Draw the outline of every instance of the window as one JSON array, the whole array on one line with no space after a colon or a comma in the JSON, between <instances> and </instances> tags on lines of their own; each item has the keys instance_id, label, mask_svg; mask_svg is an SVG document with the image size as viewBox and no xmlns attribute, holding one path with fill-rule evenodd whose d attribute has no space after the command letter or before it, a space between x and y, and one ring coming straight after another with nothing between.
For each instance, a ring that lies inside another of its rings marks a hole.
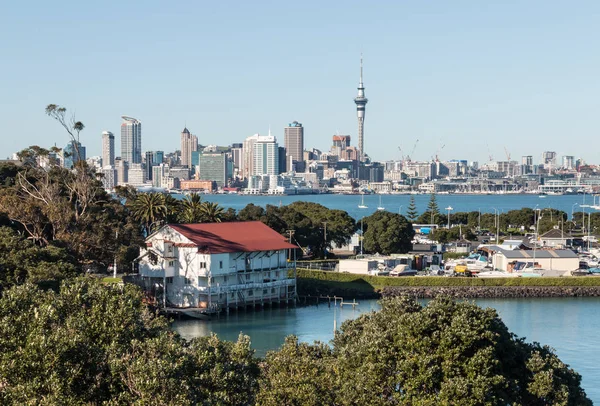
<instances>
[{"instance_id":1,"label":"window","mask_svg":"<svg viewBox=\"0 0 600 406\"><path fill-rule=\"evenodd\" d=\"M168 244L167 247L167 251L168 253L172 253L173 251L173 246L170 244Z\"/></svg>"},{"instance_id":2,"label":"window","mask_svg":"<svg viewBox=\"0 0 600 406\"><path fill-rule=\"evenodd\" d=\"M224 276L224 282L227 282L228 280L228 276Z\"/></svg>"},{"instance_id":3,"label":"window","mask_svg":"<svg viewBox=\"0 0 600 406\"><path fill-rule=\"evenodd\" d=\"M248 291L248 296L253 296L253 291L251 290Z\"/></svg>"},{"instance_id":4,"label":"window","mask_svg":"<svg viewBox=\"0 0 600 406\"><path fill-rule=\"evenodd\" d=\"M263 290L263 295L266 295L268 292L268 290L266 289Z\"/></svg>"},{"instance_id":5,"label":"window","mask_svg":"<svg viewBox=\"0 0 600 406\"><path fill-rule=\"evenodd\" d=\"M171 260L172 261L168 261L168 267L174 267L175 263L175 261Z\"/></svg>"},{"instance_id":6,"label":"window","mask_svg":"<svg viewBox=\"0 0 600 406\"><path fill-rule=\"evenodd\" d=\"M214 277L211 277L210 279L210 283L213 284L214 284Z\"/></svg>"},{"instance_id":7,"label":"window","mask_svg":"<svg viewBox=\"0 0 600 406\"><path fill-rule=\"evenodd\" d=\"M275 293L275 288L272 288L271 291L271 293Z\"/></svg>"},{"instance_id":8,"label":"window","mask_svg":"<svg viewBox=\"0 0 600 406\"><path fill-rule=\"evenodd\" d=\"M276 271L275 273L275 277L278 278L279 278L279 271Z\"/></svg>"},{"instance_id":9,"label":"window","mask_svg":"<svg viewBox=\"0 0 600 406\"><path fill-rule=\"evenodd\" d=\"M193 285L194 283L193 279L189 278L186 277L185 280L185 284L188 285Z\"/></svg>"},{"instance_id":10,"label":"window","mask_svg":"<svg viewBox=\"0 0 600 406\"><path fill-rule=\"evenodd\" d=\"M173 277L167 277L166 279L166 283L171 284L173 283Z\"/></svg>"},{"instance_id":11,"label":"window","mask_svg":"<svg viewBox=\"0 0 600 406\"><path fill-rule=\"evenodd\" d=\"M235 294L233 291L230 295L230 296L232 299L235 298Z\"/></svg>"},{"instance_id":12,"label":"window","mask_svg":"<svg viewBox=\"0 0 600 406\"><path fill-rule=\"evenodd\" d=\"M203 269L207 268L206 264L207 266L206 262L200 262L200 268Z\"/></svg>"},{"instance_id":13,"label":"window","mask_svg":"<svg viewBox=\"0 0 600 406\"><path fill-rule=\"evenodd\" d=\"M245 277L246 280L250 280L251 279L251 275L250 274L246 274Z\"/></svg>"},{"instance_id":14,"label":"window","mask_svg":"<svg viewBox=\"0 0 600 406\"><path fill-rule=\"evenodd\" d=\"M222 269L223 267L223 261L219 261L219 268Z\"/></svg>"}]
</instances>

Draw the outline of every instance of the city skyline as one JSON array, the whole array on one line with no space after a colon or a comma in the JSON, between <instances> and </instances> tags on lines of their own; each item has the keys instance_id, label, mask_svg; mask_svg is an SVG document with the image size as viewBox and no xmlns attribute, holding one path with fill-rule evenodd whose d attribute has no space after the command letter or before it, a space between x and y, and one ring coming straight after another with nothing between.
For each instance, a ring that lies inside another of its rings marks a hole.
<instances>
[{"instance_id":1,"label":"city skyline","mask_svg":"<svg viewBox=\"0 0 600 406\"><path fill-rule=\"evenodd\" d=\"M10 103L0 114L4 134L19 133L23 122L28 122L28 131L21 136L2 139L3 156L31 145L65 145L68 139L42 112L47 103L60 103L86 125L80 141L89 147L88 155L102 155L96 137L105 129L118 135L119 116L125 111L144 122L144 150L174 150L182 124L187 122L202 144L232 144L258 132L263 134L270 123L278 139L283 136L282 128L294 118L306 126L305 145L327 151L332 134L348 134L357 143L356 113L349 102L356 96L356 61L362 51L368 64L369 121L365 129L365 152L377 161L399 159L398 145L408 151L418 138L420 142L413 159L429 160L437 149L424 146L446 145L439 158L487 161L488 154L503 160L505 146L514 158L547 150L593 162L595 157L587 145L594 142L600 129L595 117L599 84L596 78L599 60L593 51L600 4L584 1L577 9L556 1L535 5L462 3L458 4L381 4L366 9L353 2L322 4L308 1L301 11L289 4L240 3L239 7L147 4L142 7L112 3L57 8L40 2L35 12L18 2L5 7L6 24L0 26L0 34L13 40L4 48L5 62L0 68L5 94ZM57 59L55 39L60 38L65 49L91 49L84 53L70 53ZM285 30L288 15L302 16L304 30ZM133 48L122 43L135 45L136 64L105 64L98 61L119 61L130 56ZM97 36L100 21L111 28ZM134 23L127 17L134 9L139 18ZM210 16L201 24L194 24L196 16ZM174 63L184 55L187 63ZM189 30L177 30L184 23Z\"/></svg>"}]
</instances>

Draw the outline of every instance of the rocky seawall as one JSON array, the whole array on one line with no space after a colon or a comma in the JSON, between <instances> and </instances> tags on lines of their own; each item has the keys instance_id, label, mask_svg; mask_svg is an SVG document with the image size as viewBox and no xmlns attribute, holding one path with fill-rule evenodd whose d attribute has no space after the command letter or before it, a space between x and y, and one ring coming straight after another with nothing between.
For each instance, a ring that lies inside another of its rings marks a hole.
<instances>
[{"instance_id":1,"label":"rocky seawall","mask_svg":"<svg viewBox=\"0 0 600 406\"><path fill-rule=\"evenodd\" d=\"M419 298L433 298L439 296L446 296L454 298L519 298L572 297L600 297L600 286L581 286L577 287L557 286L534 287L528 286L465 286L443 287L400 287L385 287L381 292L382 297L391 297L404 295Z\"/></svg>"}]
</instances>

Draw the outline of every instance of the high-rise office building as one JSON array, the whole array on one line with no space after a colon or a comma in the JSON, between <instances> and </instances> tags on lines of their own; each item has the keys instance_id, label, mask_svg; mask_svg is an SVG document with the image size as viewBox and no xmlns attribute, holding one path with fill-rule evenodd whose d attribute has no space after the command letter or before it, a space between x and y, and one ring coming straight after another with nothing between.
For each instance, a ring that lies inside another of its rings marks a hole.
<instances>
[{"instance_id":1,"label":"high-rise office building","mask_svg":"<svg viewBox=\"0 0 600 406\"><path fill-rule=\"evenodd\" d=\"M199 180L209 180L215 182L219 188L226 186L229 176L227 168L227 155L220 153L205 153L199 155Z\"/></svg>"},{"instance_id":2,"label":"high-rise office building","mask_svg":"<svg viewBox=\"0 0 600 406\"><path fill-rule=\"evenodd\" d=\"M147 179L147 173L145 169L143 164L131 164L128 170L128 177L127 184L137 187L144 186Z\"/></svg>"},{"instance_id":3,"label":"high-rise office building","mask_svg":"<svg viewBox=\"0 0 600 406\"><path fill-rule=\"evenodd\" d=\"M532 166L533 164L533 156L522 156L522 165Z\"/></svg>"},{"instance_id":4,"label":"high-rise office building","mask_svg":"<svg viewBox=\"0 0 600 406\"><path fill-rule=\"evenodd\" d=\"M253 175L279 175L279 147L274 136L258 136L254 143Z\"/></svg>"},{"instance_id":5,"label":"high-rise office building","mask_svg":"<svg viewBox=\"0 0 600 406\"><path fill-rule=\"evenodd\" d=\"M543 165L545 169L547 169L551 170L556 167L556 152L552 151L544 151L542 154L542 165Z\"/></svg>"},{"instance_id":6,"label":"high-rise office building","mask_svg":"<svg viewBox=\"0 0 600 406\"><path fill-rule=\"evenodd\" d=\"M231 145L231 159L233 164L233 168L239 170L241 169L243 160L243 144L241 143L235 143Z\"/></svg>"},{"instance_id":7,"label":"high-rise office building","mask_svg":"<svg viewBox=\"0 0 600 406\"><path fill-rule=\"evenodd\" d=\"M115 154L114 135L109 131L103 131L102 134L102 166L113 166L114 168L115 162Z\"/></svg>"},{"instance_id":8,"label":"high-rise office building","mask_svg":"<svg viewBox=\"0 0 600 406\"><path fill-rule=\"evenodd\" d=\"M576 164L575 163L575 157L573 156L563 156L562 162L562 166L564 169L568 169L571 170L575 169Z\"/></svg>"},{"instance_id":9,"label":"high-rise office building","mask_svg":"<svg viewBox=\"0 0 600 406\"><path fill-rule=\"evenodd\" d=\"M357 107L358 129L358 161L364 161L364 126L365 110L368 100L365 96L365 89L363 83L363 71L362 56L361 54L360 67L360 78L357 97L354 100Z\"/></svg>"},{"instance_id":10,"label":"high-rise office building","mask_svg":"<svg viewBox=\"0 0 600 406\"><path fill-rule=\"evenodd\" d=\"M144 155L145 155L144 164L145 164L146 178L148 180L152 180L152 168L154 165L153 156L154 158L154 152L152 151L146 151Z\"/></svg>"},{"instance_id":11,"label":"high-rise office building","mask_svg":"<svg viewBox=\"0 0 600 406\"><path fill-rule=\"evenodd\" d=\"M304 172L304 130L302 124L295 121L286 126L284 130L284 144L286 151L287 170L289 171Z\"/></svg>"},{"instance_id":12,"label":"high-rise office building","mask_svg":"<svg viewBox=\"0 0 600 406\"><path fill-rule=\"evenodd\" d=\"M153 154L153 161L154 165L158 165L164 162L164 151L154 151Z\"/></svg>"},{"instance_id":13,"label":"high-rise office building","mask_svg":"<svg viewBox=\"0 0 600 406\"><path fill-rule=\"evenodd\" d=\"M343 151L350 147L350 143L351 137L348 135L334 135L332 140L333 142L331 149L332 154L341 158Z\"/></svg>"},{"instance_id":14,"label":"high-rise office building","mask_svg":"<svg viewBox=\"0 0 600 406\"><path fill-rule=\"evenodd\" d=\"M72 169L76 163L81 160L86 161L86 148L79 142L71 140L63 150L63 156L64 158L63 163L64 167L68 169Z\"/></svg>"},{"instance_id":15,"label":"high-rise office building","mask_svg":"<svg viewBox=\"0 0 600 406\"><path fill-rule=\"evenodd\" d=\"M198 151L198 140L197 136L192 135L186 127L181 133L181 162L182 166L191 167L192 165L192 152Z\"/></svg>"},{"instance_id":16,"label":"high-rise office building","mask_svg":"<svg viewBox=\"0 0 600 406\"><path fill-rule=\"evenodd\" d=\"M259 134L255 134L252 136L248 137L244 140L242 152L242 167L241 169L242 177L247 178L254 174L254 145L256 141L260 136Z\"/></svg>"},{"instance_id":17,"label":"high-rise office building","mask_svg":"<svg viewBox=\"0 0 600 406\"><path fill-rule=\"evenodd\" d=\"M287 163L286 156L286 151L285 147L280 146L278 147L279 151L278 154L279 163L278 165L280 174L286 172Z\"/></svg>"},{"instance_id":18,"label":"high-rise office building","mask_svg":"<svg viewBox=\"0 0 600 406\"><path fill-rule=\"evenodd\" d=\"M124 162L128 162L130 164L137 163L142 163L141 132L141 122L134 118L126 116L122 116L123 123L121 125L121 158Z\"/></svg>"}]
</instances>

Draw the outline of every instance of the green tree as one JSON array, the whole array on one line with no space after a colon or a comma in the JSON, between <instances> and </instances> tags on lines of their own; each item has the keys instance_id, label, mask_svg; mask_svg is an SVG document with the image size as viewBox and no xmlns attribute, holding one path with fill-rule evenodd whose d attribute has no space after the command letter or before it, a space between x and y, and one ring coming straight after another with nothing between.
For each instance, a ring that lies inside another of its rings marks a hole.
<instances>
[{"instance_id":1,"label":"green tree","mask_svg":"<svg viewBox=\"0 0 600 406\"><path fill-rule=\"evenodd\" d=\"M131 205L131 211L135 219L141 222L144 232L148 235L157 229L167 219L168 209L165 199L165 194L154 192L152 193L142 193L138 195Z\"/></svg>"},{"instance_id":2,"label":"green tree","mask_svg":"<svg viewBox=\"0 0 600 406\"><path fill-rule=\"evenodd\" d=\"M76 275L76 260L65 249L50 245L44 247L40 247L19 235L13 230L7 227L0 227L0 290L16 284L21 284L27 281L33 283L43 283L59 281Z\"/></svg>"},{"instance_id":3,"label":"green tree","mask_svg":"<svg viewBox=\"0 0 600 406\"><path fill-rule=\"evenodd\" d=\"M435 215L439 214L439 208L437 202L436 195L435 193L431 193L429 203L428 201L427 211Z\"/></svg>"},{"instance_id":4,"label":"green tree","mask_svg":"<svg viewBox=\"0 0 600 406\"><path fill-rule=\"evenodd\" d=\"M248 203L244 208L239 211L238 216L239 221L261 221L265 215L265 209L252 203Z\"/></svg>"},{"instance_id":5,"label":"green tree","mask_svg":"<svg viewBox=\"0 0 600 406\"><path fill-rule=\"evenodd\" d=\"M204 222L212 223L217 222L221 222L224 214L224 209L215 202L203 202L201 210L202 220Z\"/></svg>"},{"instance_id":6,"label":"green tree","mask_svg":"<svg viewBox=\"0 0 600 406\"><path fill-rule=\"evenodd\" d=\"M413 223L417 220L418 216L418 211L416 205L415 199L413 195L411 195L408 207L407 208L407 217L410 222Z\"/></svg>"},{"instance_id":7,"label":"green tree","mask_svg":"<svg viewBox=\"0 0 600 406\"><path fill-rule=\"evenodd\" d=\"M184 223L198 223L202 222L203 218L203 204L201 195L197 193L193 193L184 197L181 203L181 210L179 214L179 222Z\"/></svg>"},{"instance_id":8,"label":"green tree","mask_svg":"<svg viewBox=\"0 0 600 406\"><path fill-rule=\"evenodd\" d=\"M398 214L385 211L377 211L370 216L364 219L365 226L363 240L363 247L366 252L371 253L378 253L386 255L394 253L406 253L412 249L412 240L415 234L411 223L407 221L405 217Z\"/></svg>"},{"instance_id":9,"label":"green tree","mask_svg":"<svg viewBox=\"0 0 600 406\"><path fill-rule=\"evenodd\" d=\"M0 382L0 405L38 404L57 405L99 404L210 405L254 405L260 371L248 337L242 335L236 343L220 341L214 336L186 341L170 330L166 321L149 313L139 289L132 285L104 285L92 278L80 278L64 282L58 292L41 290L30 284L15 287L4 292L0 299Z\"/></svg>"},{"instance_id":10,"label":"green tree","mask_svg":"<svg viewBox=\"0 0 600 406\"><path fill-rule=\"evenodd\" d=\"M299 343L296 336L288 336L281 348L276 351L271 351L267 354L263 367L263 371L260 383L260 388L257 398L257 404L263 406L295 405L302 406L335 405L338 387L335 371L336 361L330 347L325 344L317 342L313 344Z\"/></svg>"},{"instance_id":11,"label":"green tree","mask_svg":"<svg viewBox=\"0 0 600 406\"><path fill-rule=\"evenodd\" d=\"M399 404L426 405L448 404L457 405L502 405L513 404L538 406L553 404L576 405L592 405L581 387L581 377L558 359L551 349L535 343L529 344L510 333L493 308L482 309L469 302L455 302L446 298L436 298L423 307L413 298L400 297L382 301L382 311L363 315L355 320L345 322L333 341L334 355L337 361L335 368L339 372L336 404L361 404L376 405Z\"/></svg>"}]
</instances>

